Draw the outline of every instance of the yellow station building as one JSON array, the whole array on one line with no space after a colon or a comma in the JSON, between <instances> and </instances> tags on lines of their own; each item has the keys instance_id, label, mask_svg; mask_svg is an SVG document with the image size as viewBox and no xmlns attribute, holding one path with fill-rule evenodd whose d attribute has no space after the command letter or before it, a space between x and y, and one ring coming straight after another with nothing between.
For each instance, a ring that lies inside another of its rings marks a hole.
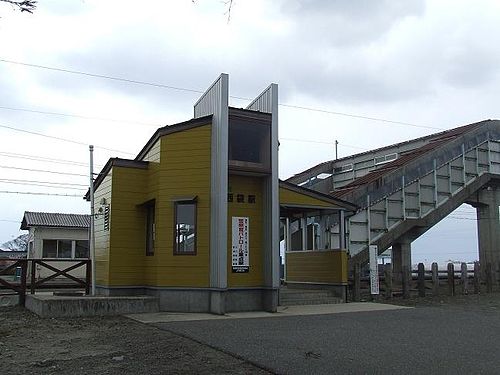
<instances>
[{"instance_id":1,"label":"yellow station building","mask_svg":"<svg viewBox=\"0 0 500 375\"><path fill-rule=\"evenodd\" d=\"M329 220L332 215L344 222L345 213L356 209L352 204L278 180L278 85L272 84L245 109L229 107L228 75L222 74L201 97L194 107L194 119L158 129L133 160L113 158L108 161L94 183L96 289L102 295L153 295L159 298L161 310L224 313L230 311L260 310L277 311L280 283L334 288L345 298L347 279L347 257L342 243L334 244L328 240ZM285 260L284 273L280 282L280 248Z\"/></svg>"}]
</instances>

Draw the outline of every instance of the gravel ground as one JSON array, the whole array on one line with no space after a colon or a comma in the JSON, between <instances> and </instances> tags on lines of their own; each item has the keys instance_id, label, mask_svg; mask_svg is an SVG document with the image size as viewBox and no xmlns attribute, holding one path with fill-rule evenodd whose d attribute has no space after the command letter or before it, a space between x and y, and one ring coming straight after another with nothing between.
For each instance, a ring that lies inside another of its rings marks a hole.
<instances>
[{"instance_id":1,"label":"gravel ground","mask_svg":"<svg viewBox=\"0 0 500 375\"><path fill-rule=\"evenodd\" d=\"M266 374L268 373L244 361L184 337L121 317L65 319L42 319L24 309L2 307L0 311L0 374L168 374Z\"/></svg>"}]
</instances>

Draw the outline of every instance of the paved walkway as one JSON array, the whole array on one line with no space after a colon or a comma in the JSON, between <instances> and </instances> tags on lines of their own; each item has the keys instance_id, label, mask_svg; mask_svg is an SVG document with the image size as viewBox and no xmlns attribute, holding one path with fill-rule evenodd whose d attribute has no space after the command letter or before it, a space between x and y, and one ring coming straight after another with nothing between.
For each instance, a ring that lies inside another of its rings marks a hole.
<instances>
[{"instance_id":1,"label":"paved walkway","mask_svg":"<svg viewBox=\"0 0 500 375\"><path fill-rule=\"evenodd\" d=\"M205 313L177 313L167 312L151 313L129 314L124 316L143 323L162 323L186 321L215 320L240 319L261 318L277 318L294 316L315 315L326 315L330 314L393 310L404 309L408 309L408 307L376 303L364 302L360 303L335 304L315 305L307 305L279 307L277 313L261 312L263 311L230 313L223 315L217 315Z\"/></svg>"}]
</instances>

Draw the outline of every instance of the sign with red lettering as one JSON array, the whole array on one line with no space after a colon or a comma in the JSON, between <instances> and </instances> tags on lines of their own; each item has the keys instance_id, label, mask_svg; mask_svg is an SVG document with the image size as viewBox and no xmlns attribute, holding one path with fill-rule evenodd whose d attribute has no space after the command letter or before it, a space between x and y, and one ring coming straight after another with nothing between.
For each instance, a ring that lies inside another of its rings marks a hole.
<instances>
[{"instance_id":1,"label":"sign with red lettering","mask_svg":"<svg viewBox=\"0 0 500 375\"><path fill-rule=\"evenodd\" d=\"M232 273L244 273L249 272L249 217L232 217Z\"/></svg>"}]
</instances>

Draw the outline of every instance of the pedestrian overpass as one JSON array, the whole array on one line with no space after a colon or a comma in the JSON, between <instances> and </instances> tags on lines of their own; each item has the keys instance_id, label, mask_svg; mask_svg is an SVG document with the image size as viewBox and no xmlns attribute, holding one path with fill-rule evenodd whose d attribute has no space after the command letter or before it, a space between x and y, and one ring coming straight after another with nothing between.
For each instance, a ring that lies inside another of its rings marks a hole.
<instances>
[{"instance_id":1,"label":"pedestrian overpass","mask_svg":"<svg viewBox=\"0 0 500 375\"><path fill-rule=\"evenodd\" d=\"M352 264L368 262L368 245L377 245L379 254L392 246L394 272L401 272L403 266L411 267L411 243L461 205L467 203L477 209L479 258L481 262L493 263L495 270L500 261L500 223L499 219L500 191L500 120L487 120L347 157L322 163L291 177L287 181L355 204L360 208L346 219L345 224L339 221L332 223L329 229L332 247L347 248Z\"/></svg>"}]
</instances>

